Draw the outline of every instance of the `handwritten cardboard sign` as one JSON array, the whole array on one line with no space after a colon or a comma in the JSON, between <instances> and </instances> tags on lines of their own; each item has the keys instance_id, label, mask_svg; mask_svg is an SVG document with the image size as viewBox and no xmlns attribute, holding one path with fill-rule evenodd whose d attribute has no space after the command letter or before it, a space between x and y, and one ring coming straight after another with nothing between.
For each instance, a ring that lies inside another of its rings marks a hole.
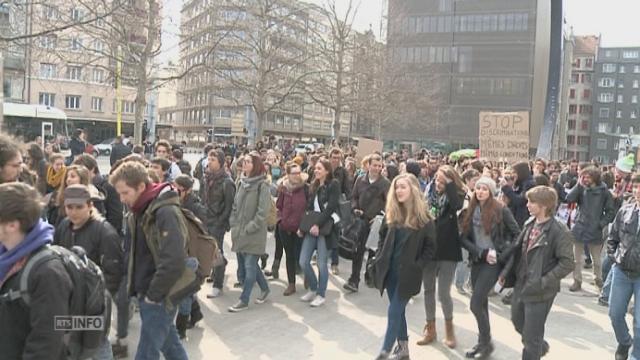
<instances>
[{"instance_id":1,"label":"handwritten cardboard sign","mask_svg":"<svg viewBox=\"0 0 640 360\"><path fill-rule=\"evenodd\" d=\"M521 111L519 112L480 112L479 119L479 139L480 157L485 160L514 162L517 161L528 160L529 156L529 111Z\"/></svg>"}]
</instances>

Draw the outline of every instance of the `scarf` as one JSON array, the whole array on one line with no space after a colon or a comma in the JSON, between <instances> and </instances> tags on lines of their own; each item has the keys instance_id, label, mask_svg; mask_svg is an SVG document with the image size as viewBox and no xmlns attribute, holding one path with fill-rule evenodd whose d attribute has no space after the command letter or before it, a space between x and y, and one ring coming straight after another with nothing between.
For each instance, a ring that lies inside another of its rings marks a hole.
<instances>
[{"instance_id":1,"label":"scarf","mask_svg":"<svg viewBox=\"0 0 640 360\"><path fill-rule=\"evenodd\" d=\"M49 166L47 170L46 181L47 179L47 184L54 189L55 189L59 188L65 176L66 172L66 166L63 166L60 171L56 173L53 168L53 166Z\"/></svg>"},{"instance_id":2,"label":"scarf","mask_svg":"<svg viewBox=\"0 0 640 360\"><path fill-rule=\"evenodd\" d=\"M132 212L138 215L144 211L148 206L160 193L164 188L171 185L168 183L161 183L157 184L149 184L144 191L138 198L135 203L131 208Z\"/></svg>"},{"instance_id":3,"label":"scarf","mask_svg":"<svg viewBox=\"0 0 640 360\"><path fill-rule=\"evenodd\" d=\"M428 199L431 213L436 220L440 216L443 210L446 206L448 202L448 199L445 193L439 194L437 193L435 183L430 188L428 194Z\"/></svg>"},{"instance_id":4,"label":"scarf","mask_svg":"<svg viewBox=\"0 0 640 360\"><path fill-rule=\"evenodd\" d=\"M214 186L213 185L222 181L226 175L226 171L222 168L217 171L213 172L207 171L205 173L205 180L206 186L204 186L204 202L208 201L210 189Z\"/></svg>"},{"instance_id":5,"label":"scarf","mask_svg":"<svg viewBox=\"0 0 640 360\"><path fill-rule=\"evenodd\" d=\"M40 219L19 244L11 250L7 250L4 245L0 245L0 282L4 282L7 276L14 265L22 259L41 247L47 244L52 243L54 230L53 226Z\"/></svg>"}]
</instances>

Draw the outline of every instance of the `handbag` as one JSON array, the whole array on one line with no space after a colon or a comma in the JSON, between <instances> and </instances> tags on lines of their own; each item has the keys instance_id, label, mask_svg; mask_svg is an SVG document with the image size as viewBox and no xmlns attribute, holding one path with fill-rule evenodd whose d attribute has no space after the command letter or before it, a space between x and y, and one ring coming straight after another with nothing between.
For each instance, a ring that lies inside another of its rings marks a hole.
<instances>
[{"instance_id":1,"label":"handbag","mask_svg":"<svg viewBox=\"0 0 640 360\"><path fill-rule=\"evenodd\" d=\"M311 228L315 225L319 225L319 235L323 236L327 236L331 234L333 226L333 219L329 218L324 224L320 225L321 219L321 213L314 211L307 211L301 220L299 228L302 232L309 233Z\"/></svg>"}]
</instances>

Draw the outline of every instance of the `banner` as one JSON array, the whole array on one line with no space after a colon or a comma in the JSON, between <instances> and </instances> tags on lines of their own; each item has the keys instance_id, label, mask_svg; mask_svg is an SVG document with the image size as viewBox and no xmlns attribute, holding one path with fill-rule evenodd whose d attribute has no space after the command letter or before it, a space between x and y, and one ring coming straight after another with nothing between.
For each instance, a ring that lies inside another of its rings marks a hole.
<instances>
[{"instance_id":1,"label":"banner","mask_svg":"<svg viewBox=\"0 0 640 360\"><path fill-rule=\"evenodd\" d=\"M359 165L363 158L367 155L371 154L375 152L382 152L383 146L383 142L381 141L374 140L363 138L359 138L358 141L356 158Z\"/></svg>"},{"instance_id":2,"label":"banner","mask_svg":"<svg viewBox=\"0 0 640 360\"><path fill-rule=\"evenodd\" d=\"M516 112L503 113L497 112L480 112L479 119L479 134L480 158L493 161L503 161L512 162L525 160L529 159L529 111Z\"/></svg>"}]
</instances>

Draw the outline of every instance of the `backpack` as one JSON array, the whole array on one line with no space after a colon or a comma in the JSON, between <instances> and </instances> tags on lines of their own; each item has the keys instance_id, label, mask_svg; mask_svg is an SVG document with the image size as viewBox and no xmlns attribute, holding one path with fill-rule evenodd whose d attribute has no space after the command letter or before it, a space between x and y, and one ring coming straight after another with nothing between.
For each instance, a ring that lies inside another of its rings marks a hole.
<instances>
[{"instance_id":1,"label":"backpack","mask_svg":"<svg viewBox=\"0 0 640 360\"><path fill-rule=\"evenodd\" d=\"M21 273L19 281L19 294L12 299L21 298L28 307L31 299L28 290L29 275L32 269L49 260L56 258L60 260L72 281L73 289L69 307L69 316L100 316L103 320L103 328L99 330L77 330L69 331L65 337L65 344L70 355L69 359L85 359L93 357L104 341L108 337L111 319L111 301L106 287L102 269L89 259L81 246L75 246L70 249L55 245L47 245L28 259Z\"/></svg>"},{"instance_id":2,"label":"backpack","mask_svg":"<svg viewBox=\"0 0 640 360\"><path fill-rule=\"evenodd\" d=\"M266 222L267 228L271 231L274 229L277 223L278 219L276 203L271 195L271 193L269 193L269 197L270 205L269 211L265 220ZM260 197L260 193L262 186L262 184L259 188L258 194L258 198Z\"/></svg>"},{"instance_id":3,"label":"backpack","mask_svg":"<svg viewBox=\"0 0 640 360\"><path fill-rule=\"evenodd\" d=\"M344 228L338 240L338 252L341 257L352 261L355 257L359 247L365 245L359 243L363 237L363 232L365 231L366 225L365 221L360 218L356 218Z\"/></svg>"},{"instance_id":4,"label":"backpack","mask_svg":"<svg viewBox=\"0 0 640 360\"><path fill-rule=\"evenodd\" d=\"M198 268L196 272L199 279L202 280L211 274L212 268L222 265L224 260L221 251L218 247L216 239L208 233L203 224L192 211L182 207L179 207L185 219L185 223L188 231L188 235L186 239L187 256L197 258L198 262Z\"/></svg>"}]
</instances>

